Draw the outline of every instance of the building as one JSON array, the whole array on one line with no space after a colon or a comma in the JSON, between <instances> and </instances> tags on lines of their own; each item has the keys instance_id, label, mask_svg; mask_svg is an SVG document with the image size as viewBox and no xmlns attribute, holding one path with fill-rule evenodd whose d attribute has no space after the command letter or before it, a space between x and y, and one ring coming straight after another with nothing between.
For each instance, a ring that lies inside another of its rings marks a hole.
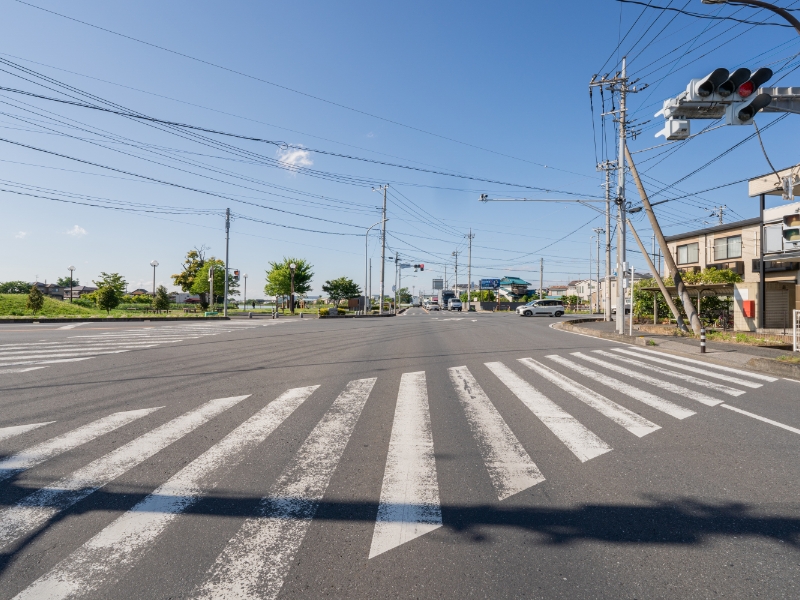
<instances>
[{"instance_id":1,"label":"building","mask_svg":"<svg viewBox=\"0 0 800 600\"><path fill-rule=\"evenodd\" d=\"M150 295L152 295L152 293L144 289L140 288L138 288L130 293L131 296Z\"/></svg>"},{"instance_id":2,"label":"building","mask_svg":"<svg viewBox=\"0 0 800 600\"><path fill-rule=\"evenodd\" d=\"M500 280L498 292L500 299L505 301L518 302L523 296L527 296L529 283L517 277L505 277Z\"/></svg>"},{"instance_id":3,"label":"building","mask_svg":"<svg viewBox=\"0 0 800 600\"><path fill-rule=\"evenodd\" d=\"M556 298L560 298L567 294L568 289L568 285L551 285L549 289L549 297Z\"/></svg>"},{"instance_id":4,"label":"building","mask_svg":"<svg viewBox=\"0 0 800 600\"><path fill-rule=\"evenodd\" d=\"M77 299L86 294L92 293L98 289L96 287L88 286L74 285L72 288L68 287L63 287L63 299L68 301L71 293L73 299Z\"/></svg>"},{"instance_id":5,"label":"building","mask_svg":"<svg viewBox=\"0 0 800 600\"><path fill-rule=\"evenodd\" d=\"M50 284L39 282L31 282L30 287L36 286L43 295L54 299L63 300L64 298L64 287L56 284ZM68 292L70 288L66 288Z\"/></svg>"},{"instance_id":6,"label":"building","mask_svg":"<svg viewBox=\"0 0 800 600\"><path fill-rule=\"evenodd\" d=\"M612 276L611 278L610 285L611 296L610 307L612 310L616 308L617 292L617 284L616 277ZM599 310L604 313L605 309L606 293L605 278L601 278L599 287L600 293ZM644 280L652 279L652 274L648 273L639 273L634 270L634 283ZM597 300L595 295L592 298L593 305ZM630 303L629 295L626 300L626 306ZM625 277L629 277L629 273L627 273Z\"/></svg>"},{"instance_id":7,"label":"building","mask_svg":"<svg viewBox=\"0 0 800 600\"><path fill-rule=\"evenodd\" d=\"M565 295L570 296L578 296L583 304L589 304L592 300L595 294L597 285L596 282L590 279L586 279L582 280L575 280L568 283L567 290Z\"/></svg>"}]
</instances>

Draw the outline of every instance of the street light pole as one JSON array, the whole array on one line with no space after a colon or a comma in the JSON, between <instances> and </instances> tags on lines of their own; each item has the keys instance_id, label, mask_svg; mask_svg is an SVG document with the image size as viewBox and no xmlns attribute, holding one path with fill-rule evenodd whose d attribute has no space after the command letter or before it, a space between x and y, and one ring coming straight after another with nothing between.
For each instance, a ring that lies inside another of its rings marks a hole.
<instances>
[{"instance_id":1,"label":"street light pole","mask_svg":"<svg viewBox=\"0 0 800 600\"><path fill-rule=\"evenodd\" d=\"M383 223L383 219L370 226L367 230L365 236L365 275L364 298L364 313L366 314L369 309L369 298L367 294L368 287L369 281L369 269L368 246L368 237L371 229L380 224Z\"/></svg>"},{"instance_id":2,"label":"street light pole","mask_svg":"<svg viewBox=\"0 0 800 600\"><path fill-rule=\"evenodd\" d=\"M747 5L757 7L769 10L777 14L782 17L792 25L799 34L800 32L800 22L786 10L766 2L758 0L733 0L729 2L728 0L701 0L702 3L707 4L720 4Z\"/></svg>"},{"instance_id":3,"label":"street light pole","mask_svg":"<svg viewBox=\"0 0 800 600\"><path fill-rule=\"evenodd\" d=\"M70 272L70 303L72 303L73 299L73 274L74 270L76 270L74 266L69 266L68 269Z\"/></svg>"},{"instance_id":4,"label":"street light pole","mask_svg":"<svg viewBox=\"0 0 800 600\"><path fill-rule=\"evenodd\" d=\"M150 264L153 268L153 298L155 301L156 291L156 268L159 264L157 260L154 260L150 262Z\"/></svg>"},{"instance_id":5,"label":"street light pole","mask_svg":"<svg viewBox=\"0 0 800 600\"><path fill-rule=\"evenodd\" d=\"M244 273L243 275L244 281L244 285L243 304L243 309L246 309L246 289L248 274Z\"/></svg>"},{"instance_id":6,"label":"street light pole","mask_svg":"<svg viewBox=\"0 0 800 600\"><path fill-rule=\"evenodd\" d=\"M294 315L295 313L294 290L294 279L296 264L294 263L289 264L291 275L290 298L291 314Z\"/></svg>"}]
</instances>

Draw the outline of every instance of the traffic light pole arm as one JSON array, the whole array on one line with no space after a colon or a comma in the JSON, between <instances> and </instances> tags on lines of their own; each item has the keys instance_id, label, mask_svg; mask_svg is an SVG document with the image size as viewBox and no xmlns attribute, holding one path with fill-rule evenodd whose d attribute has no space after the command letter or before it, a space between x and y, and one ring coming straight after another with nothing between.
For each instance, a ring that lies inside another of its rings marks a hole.
<instances>
[{"instance_id":1,"label":"traffic light pole arm","mask_svg":"<svg viewBox=\"0 0 800 600\"><path fill-rule=\"evenodd\" d=\"M704 1L704 3L711 4L722 4L745 5L766 9L775 13L782 17L792 25L800 35L800 21L785 10L769 3L758 0L735 0L729 1L723 0L721 1Z\"/></svg>"}]
</instances>

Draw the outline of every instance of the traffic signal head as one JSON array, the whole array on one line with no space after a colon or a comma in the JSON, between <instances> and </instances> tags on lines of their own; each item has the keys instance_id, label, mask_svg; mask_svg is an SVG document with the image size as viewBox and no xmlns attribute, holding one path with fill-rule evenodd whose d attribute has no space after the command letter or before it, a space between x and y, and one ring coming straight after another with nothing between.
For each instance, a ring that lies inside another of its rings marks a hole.
<instances>
[{"instance_id":1,"label":"traffic signal head","mask_svg":"<svg viewBox=\"0 0 800 600\"><path fill-rule=\"evenodd\" d=\"M738 92L740 97L746 98L753 94L756 90L773 76L773 73L771 69L763 67L759 69L746 81L739 86Z\"/></svg>"},{"instance_id":2,"label":"traffic signal head","mask_svg":"<svg viewBox=\"0 0 800 600\"><path fill-rule=\"evenodd\" d=\"M740 89L740 86L749 80L751 76L751 71L746 68L738 68L728 78L726 81L719 85L717 91L721 97L727 97Z\"/></svg>"},{"instance_id":3,"label":"traffic signal head","mask_svg":"<svg viewBox=\"0 0 800 600\"><path fill-rule=\"evenodd\" d=\"M769 94L763 93L756 96L748 102L742 102L734 103L730 105L726 114L726 124L733 125L750 125L757 112L769 105L773 99Z\"/></svg>"},{"instance_id":4,"label":"traffic signal head","mask_svg":"<svg viewBox=\"0 0 800 600\"><path fill-rule=\"evenodd\" d=\"M421 264L419 265L420 271L424 271L424 264Z\"/></svg>"},{"instance_id":5,"label":"traffic signal head","mask_svg":"<svg viewBox=\"0 0 800 600\"><path fill-rule=\"evenodd\" d=\"M714 70L711 74L700 80L695 83L694 90L696 95L705 98L710 96L717 91L718 87L729 79L729 71L724 68L719 68Z\"/></svg>"}]
</instances>

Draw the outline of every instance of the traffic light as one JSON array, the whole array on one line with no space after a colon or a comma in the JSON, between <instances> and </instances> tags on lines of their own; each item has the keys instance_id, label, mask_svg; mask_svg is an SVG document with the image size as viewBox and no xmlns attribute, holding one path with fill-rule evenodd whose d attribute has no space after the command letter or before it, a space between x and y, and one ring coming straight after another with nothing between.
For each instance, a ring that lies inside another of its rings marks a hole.
<instances>
[{"instance_id":1,"label":"traffic light","mask_svg":"<svg viewBox=\"0 0 800 600\"><path fill-rule=\"evenodd\" d=\"M239 281L240 273L240 271L238 270L234 270L233 272L233 276L235 281Z\"/></svg>"},{"instance_id":2,"label":"traffic light","mask_svg":"<svg viewBox=\"0 0 800 600\"><path fill-rule=\"evenodd\" d=\"M415 273L418 269L420 271L424 271L424 264L414 264L413 266L415 270Z\"/></svg>"}]
</instances>

